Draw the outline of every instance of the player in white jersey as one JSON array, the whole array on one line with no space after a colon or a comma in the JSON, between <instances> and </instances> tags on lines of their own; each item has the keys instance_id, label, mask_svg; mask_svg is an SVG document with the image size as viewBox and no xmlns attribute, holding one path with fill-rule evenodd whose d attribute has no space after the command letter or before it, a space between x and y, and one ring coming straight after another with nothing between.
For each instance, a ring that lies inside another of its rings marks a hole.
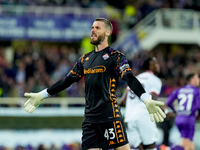
<instances>
[{"instance_id":1,"label":"player in white jersey","mask_svg":"<svg viewBox=\"0 0 200 150\"><path fill-rule=\"evenodd\" d=\"M157 127L155 123L156 122L152 122L148 114L148 112L143 102L139 100L138 101L139 97L136 96L133 91L131 91L129 87L127 87L125 92L122 97L122 104L126 106L125 109L125 122L127 122L128 128L127 132L129 141L131 146L138 149L143 150L156 150L156 148L155 144L157 140ZM154 56L153 58L149 58L144 61L143 68L145 72L142 73L136 76L139 81L140 81L144 88L148 93L152 95L152 99L156 100L161 90L162 83L161 81L155 74L159 73L160 69L157 59Z\"/></svg>"}]
</instances>

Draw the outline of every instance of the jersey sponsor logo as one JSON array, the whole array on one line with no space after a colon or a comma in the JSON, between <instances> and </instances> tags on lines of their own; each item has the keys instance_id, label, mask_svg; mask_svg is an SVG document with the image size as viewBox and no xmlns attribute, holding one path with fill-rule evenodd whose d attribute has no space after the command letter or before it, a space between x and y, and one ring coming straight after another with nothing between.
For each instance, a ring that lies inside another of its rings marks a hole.
<instances>
[{"instance_id":1,"label":"jersey sponsor logo","mask_svg":"<svg viewBox=\"0 0 200 150\"><path fill-rule=\"evenodd\" d=\"M105 72L106 68L105 66L95 66L95 67L87 69L88 70L84 69L84 74L88 74L101 73Z\"/></svg>"},{"instance_id":2,"label":"jersey sponsor logo","mask_svg":"<svg viewBox=\"0 0 200 150\"><path fill-rule=\"evenodd\" d=\"M104 60L108 59L110 57L108 56L110 55L106 54L104 55L103 56Z\"/></svg>"}]
</instances>

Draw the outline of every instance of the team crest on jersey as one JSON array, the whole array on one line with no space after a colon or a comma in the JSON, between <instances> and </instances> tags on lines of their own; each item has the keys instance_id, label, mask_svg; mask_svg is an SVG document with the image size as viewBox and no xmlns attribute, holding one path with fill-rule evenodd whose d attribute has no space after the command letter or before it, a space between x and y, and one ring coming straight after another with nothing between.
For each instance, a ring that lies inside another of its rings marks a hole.
<instances>
[{"instance_id":1,"label":"team crest on jersey","mask_svg":"<svg viewBox=\"0 0 200 150\"><path fill-rule=\"evenodd\" d=\"M109 57L110 56L106 53L107 54L103 55L104 60L108 59Z\"/></svg>"}]
</instances>

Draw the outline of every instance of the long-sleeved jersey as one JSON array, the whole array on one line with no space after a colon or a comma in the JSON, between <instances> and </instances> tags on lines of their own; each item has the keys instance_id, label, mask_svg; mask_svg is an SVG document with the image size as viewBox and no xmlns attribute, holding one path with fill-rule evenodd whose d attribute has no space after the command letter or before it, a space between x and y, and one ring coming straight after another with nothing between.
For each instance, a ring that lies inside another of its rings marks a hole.
<instances>
[{"instance_id":1,"label":"long-sleeved jersey","mask_svg":"<svg viewBox=\"0 0 200 150\"><path fill-rule=\"evenodd\" d=\"M199 108L200 110L200 91L198 87L195 87L189 84L185 86L174 91L168 98L166 103L177 115L185 117L184 116L194 117L195 119L195 113ZM177 99L178 101L178 108L177 113L173 105L173 102Z\"/></svg>"},{"instance_id":2,"label":"long-sleeved jersey","mask_svg":"<svg viewBox=\"0 0 200 150\"><path fill-rule=\"evenodd\" d=\"M115 93L118 80L119 76L120 77L129 83L131 83L130 87L134 87L132 89L137 92L139 96L145 92L143 88L140 84L138 80L133 76L127 60L123 54L119 51L115 50L108 46L108 47L98 52L94 51L83 55L79 60L71 71L70 71L65 79L57 83L51 87L47 89L48 93L51 95L56 93L66 88L74 82L78 82L84 75L85 79L85 98L86 102L85 109L85 121L97 122L120 119L118 118L121 117L120 109L116 99L117 98Z\"/></svg>"},{"instance_id":3,"label":"long-sleeved jersey","mask_svg":"<svg viewBox=\"0 0 200 150\"><path fill-rule=\"evenodd\" d=\"M166 103L174 112L177 112L177 116L176 115L175 122L175 123L179 130L181 135L181 137L188 138L192 141L194 136L196 119L196 113L199 108L200 110L200 92L199 88L188 84L187 85L180 88L174 91L168 98ZM173 102L177 99L178 101L178 107L177 111L175 109L173 106Z\"/></svg>"}]
</instances>

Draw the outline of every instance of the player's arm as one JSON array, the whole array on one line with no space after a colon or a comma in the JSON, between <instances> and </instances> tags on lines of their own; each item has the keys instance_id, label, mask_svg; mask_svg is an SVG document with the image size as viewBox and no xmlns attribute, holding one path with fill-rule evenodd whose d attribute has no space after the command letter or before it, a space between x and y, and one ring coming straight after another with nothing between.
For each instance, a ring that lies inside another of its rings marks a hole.
<instances>
[{"instance_id":1,"label":"player's arm","mask_svg":"<svg viewBox=\"0 0 200 150\"><path fill-rule=\"evenodd\" d=\"M139 97L141 97L141 95L145 93L147 94L144 89L142 85L139 81L135 76L133 76L132 72L128 72L125 74L124 75L122 79L126 81L131 90ZM150 97L150 96L148 93L149 97Z\"/></svg>"},{"instance_id":2,"label":"player's arm","mask_svg":"<svg viewBox=\"0 0 200 150\"><path fill-rule=\"evenodd\" d=\"M146 106L147 109L150 115L152 121L154 121L154 119L158 122L163 122L163 121L166 116L162 110L161 110L159 106L163 106L164 104L163 102L159 101L152 100L152 98L150 94L146 93L146 92L143 87L141 83L140 83L136 77L134 77L132 73L127 73L126 75L125 73L122 79L126 81L131 90L143 101Z\"/></svg>"},{"instance_id":3,"label":"player's arm","mask_svg":"<svg viewBox=\"0 0 200 150\"><path fill-rule=\"evenodd\" d=\"M127 105L126 104L126 102L128 91L127 87L123 94L120 100L120 104L123 106ZM158 98L158 94L157 94L154 92L151 93L152 97L153 100L157 100Z\"/></svg>"},{"instance_id":4,"label":"player's arm","mask_svg":"<svg viewBox=\"0 0 200 150\"><path fill-rule=\"evenodd\" d=\"M167 109L169 107L175 114L176 112L176 111L173 105L174 102L177 98L177 91L179 90L174 90L168 97L166 101L166 105L165 103Z\"/></svg>"},{"instance_id":5,"label":"player's arm","mask_svg":"<svg viewBox=\"0 0 200 150\"><path fill-rule=\"evenodd\" d=\"M158 98L158 94L154 92L151 92L152 98L153 100L157 100Z\"/></svg>"},{"instance_id":6,"label":"player's arm","mask_svg":"<svg viewBox=\"0 0 200 150\"><path fill-rule=\"evenodd\" d=\"M117 56L116 64L116 68L115 69L120 77L127 82L127 83L130 88L144 103L145 104L148 111L150 115L152 121L154 121L154 117L157 122L162 122L163 120L166 116L163 111L158 107L165 104L164 103L159 101L156 101L152 100L151 95L147 93L146 92L143 87L141 83L139 81L133 74L131 70L127 60L123 54L119 53Z\"/></svg>"},{"instance_id":7,"label":"player's arm","mask_svg":"<svg viewBox=\"0 0 200 150\"><path fill-rule=\"evenodd\" d=\"M152 99L154 100L158 100L158 96L160 96L155 92L151 92ZM160 107L164 112L164 106L160 106Z\"/></svg>"},{"instance_id":8,"label":"player's arm","mask_svg":"<svg viewBox=\"0 0 200 150\"><path fill-rule=\"evenodd\" d=\"M171 110L176 114L176 111L173 105L169 104L171 105L167 105L166 103L166 109L170 109Z\"/></svg>"},{"instance_id":9,"label":"player's arm","mask_svg":"<svg viewBox=\"0 0 200 150\"><path fill-rule=\"evenodd\" d=\"M149 84L151 85L150 90L151 96L152 94L152 99L154 100L158 100L159 93L161 92L162 84L161 80L160 79L155 77L156 78L152 78L149 82L151 82Z\"/></svg>"},{"instance_id":10,"label":"player's arm","mask_svg":"<svg viewBox=\"0 0 200 150\"><path fill-rule=\"evenodd\" d=\"M29 97L29 99L25 102L24 106L26 111L30 113L34 113L33 112L39 105L42 100L60 92L61 91L67 88L75 82L77 82L82 78L84 74L83 73L83 68L80 61L78 62L77 62L73 69L72 69L64 79L60 80L54 84L50 87L41 91L42 92L36 93L25 93L24 95L25 97Z\"/></svg>"},{"instance_id":11,"label":"player's arm","mask_svg":"<svg viewBox=\"0 0 200 150\"><path fill-rule=\"evenodd\" d=\"M75 73L74 72L72 69L65 78L57 82L47 89L47 93L50 95L53 95L58 93L72 85L74 82L78 82L81 78L82 76ZM75 77L78 76L77 78Z\"/></svg>"}]
</instances>

